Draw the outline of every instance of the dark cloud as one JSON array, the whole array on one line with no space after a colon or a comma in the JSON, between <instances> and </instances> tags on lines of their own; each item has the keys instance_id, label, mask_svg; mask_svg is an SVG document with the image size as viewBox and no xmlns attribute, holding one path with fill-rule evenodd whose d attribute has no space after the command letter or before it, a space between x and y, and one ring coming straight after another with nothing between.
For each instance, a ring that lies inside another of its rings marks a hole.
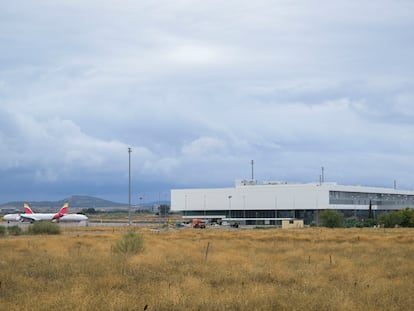
<instances>
[{"instance_id":1,"label":"dark cloud","mask_svg":"<svg viewBox=\"0 0 414 311\"><path fill-rule=\"evenodd\" d=\"M132 147L132 169L135 195L145 192L148 200L157 198L172 187L211 186L231 185L236 178L249 178L251 158L257 162L257 180L318 181L321 166L325 167L330 180L345 183L389 186L395 178L401 187L412 189L413 119L413 53L414 8L411 1L335 2L238 1L214 2L126 1L121 5L110 1L58 2L43 0L32 4L18 0L0 4L0 37L3 43L0 53L0 170L3 179L0 201L30 197L42 199L73 194L92 194L125 201L128 166L127 147Z\"/></svg>"}]
</instances>

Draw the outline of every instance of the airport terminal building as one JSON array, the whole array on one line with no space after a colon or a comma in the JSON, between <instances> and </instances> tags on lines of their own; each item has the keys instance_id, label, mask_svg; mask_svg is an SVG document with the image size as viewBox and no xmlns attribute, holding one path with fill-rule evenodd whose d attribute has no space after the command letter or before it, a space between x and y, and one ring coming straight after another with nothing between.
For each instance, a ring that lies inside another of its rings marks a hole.
<instances>
[{"instance_id":1,"label":"airport terminal building","mask_svg":"<svg viewBox=\"0 0 414 311\"><path fill-rule=\"evenodd\" d=\"M237 180L234 188L186 189L177 189L171 190L171 212L183 212L183 219L202 218L220 222L224 221L231 222L236 222L243 225L268 225L279 226L283 220L290 220L299 219L303 220L305 225L313 223L320 224L319 215L321 211L329 209L343 213L345 217L357 217L361 219L367 219L370 206L375 216L381 213L407 208L414 208L414 191L406 191L389 188L339 185L335 183L317 183L295 184L280 182L267 182L260 184L252 180Z\"/></svg>"}]
</instances>

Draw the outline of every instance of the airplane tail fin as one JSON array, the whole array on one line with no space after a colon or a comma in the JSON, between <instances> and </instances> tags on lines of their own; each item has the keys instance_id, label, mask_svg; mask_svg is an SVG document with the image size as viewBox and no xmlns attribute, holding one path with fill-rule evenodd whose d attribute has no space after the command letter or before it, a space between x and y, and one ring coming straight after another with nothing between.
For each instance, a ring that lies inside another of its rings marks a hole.
<instances>
[{"instance_id":1,"label":"airplane tail fin","mask_svg":"<svg viewBox=\"0 0 414 311\"><path fill-rule=\"evenodd\" d=\"M67 210L69 205L68 203L64 203L64 204L61 209L60 209L58 213L56 213L53 217L53 221L56 221L60 219L63 215L67 213Z\"/></svg>"},{"instance_id":2,"label":"airplane tail fin","mask_svg":"<svg viewBox=\"0 0 414 311\"><path fill-rule=\"evenodd\" d=\"M33 212L30 207L28 203L24 203L24 212L27 214L33 214Z\"/></svg>"},{"instance_id":3,"label":"airplane tail fin","mask_svg":"<svg viewBox=\"0 0 414 311\"><path fill-rule=\"evenodd\" d=\"M61 209L60 208L59 214L63 214L62 215L67 213L67 208L68 210L69 203L64 203L64 204Z\"/></svg>"}]
</instances>

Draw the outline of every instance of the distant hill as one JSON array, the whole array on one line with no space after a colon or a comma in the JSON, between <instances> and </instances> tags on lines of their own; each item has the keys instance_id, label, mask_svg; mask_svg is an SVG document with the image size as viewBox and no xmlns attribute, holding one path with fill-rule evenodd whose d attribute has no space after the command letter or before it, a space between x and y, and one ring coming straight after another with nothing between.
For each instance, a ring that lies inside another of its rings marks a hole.
<instances>
[{"instance_id":1,"label":"distant hill","mask_svg":"<svg viewBox=\"0 0 414 311\"><path fill-rule=\"evenodd\" d=\"M73 195L67 198L57 201L18 201L10 202L0 205L1 208L9 208L22 209L24 203L29 203L32 208L57 208L61 207L64 203L69 202L69 207L76 208L112 208L123 207L127 206L126 204L114 202L107 200L90 196Z\"/></svg>"},{"instance_id":2,"label":"distant hill","mask_svg":"<svg viewBox=\"0 0 414 311\"><path fill-rule=\"evenodd\" d=\"M127 204L110 201L95 197L87 196L82 196L74 195L57 202L63 205L63 203L68 202L70 207L71 206L81 208L89 207L96 208L116 207L120 207L128 205Z\"/></svg>"}]
</instances>

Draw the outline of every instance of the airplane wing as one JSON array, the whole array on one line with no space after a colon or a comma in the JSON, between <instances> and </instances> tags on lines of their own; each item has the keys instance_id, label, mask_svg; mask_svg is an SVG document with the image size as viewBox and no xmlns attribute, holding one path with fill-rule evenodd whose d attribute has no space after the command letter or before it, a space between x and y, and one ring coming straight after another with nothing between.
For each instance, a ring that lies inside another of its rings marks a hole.
<instances>
[{"instance_id":1,"label":"airplane wing","mask_svg":"<svg viewBox=\"0 0 414 311\"><path fill-rule=\"evenodd\" d=\"M27 221L32 222L41 220L40 218L36 217L36 215L34 214L20 214L21 221Z\"/></svg>"}]
</instances>

